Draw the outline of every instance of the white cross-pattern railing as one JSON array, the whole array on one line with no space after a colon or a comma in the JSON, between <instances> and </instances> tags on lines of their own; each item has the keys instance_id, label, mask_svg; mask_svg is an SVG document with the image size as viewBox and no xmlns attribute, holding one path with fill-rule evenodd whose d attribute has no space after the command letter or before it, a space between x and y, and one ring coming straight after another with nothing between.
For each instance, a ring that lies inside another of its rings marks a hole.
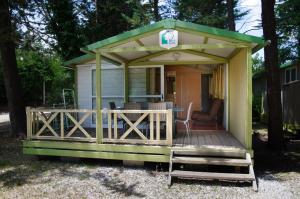
<instances>
[{"instance_id":1,"label":"white cross-pattern railing","mask_svg":"<svg viewBox=\"0 0 300 199\"><path fill-rule=\"evenodd\" d=\"M61 140L88 141L94 142L96 139L95 132L92 132L82 127L82 125L92 114L97 112L95 110L79 109L52 109L30 108L29 107L26 109L27 119L27 139L38 139ZM80 135L74 136L75 132Z\"/></svg>"},{"instance_id":2,"label":"white cross-pattern railing","mask_svg":"<svg viewBox=\"0 0 300 199\"><path fill-rule=\"evenodd\" d=\"M108 130L107 135L103 137L103 142L112 143L144 144L167 145L172 145L172 131L173 123L172 109L168 110L107 110L108 126ZM138 114L138 118L134 121L132 121L127 117L131 114ZM121 124L122 128L119 128ZM164 135L161 135L163 131ZM161 130L164 129L164 131Z\"/></svg>"},{"instance_id":3,"label":"white cross-pattern railing","mask_svg":"<svg viewBox=\"0 0 300 199\"><path fill-rule=\"evenodd\" d=\"M172 144L173 121L172 110L101 110L102 116L107 117L107 128L103 128L100 143L128 144L163 145L171 146ZM80 141L99 142L96 131L96 129L88 128L83 127L84 122L92 118L93 113L97 117L96 110L80 109L51 109L33 108L27 107L26 111L27 117L27 139L65 140ZM133 121L129 114L136 114L138 115Z\"/></svg>"}]
</instances>

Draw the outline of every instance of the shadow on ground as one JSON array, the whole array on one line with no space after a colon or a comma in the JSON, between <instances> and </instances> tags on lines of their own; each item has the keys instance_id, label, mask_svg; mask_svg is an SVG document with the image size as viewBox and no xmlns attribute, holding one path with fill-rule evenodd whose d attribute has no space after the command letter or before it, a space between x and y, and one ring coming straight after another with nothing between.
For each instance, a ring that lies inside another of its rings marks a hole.
<instances>
[{"instance_id":1,"label":"shadow on ground","mask_svg":"<svg viewBox=\"0 0 300 199\"><path fill-rule=\"evenodd\" d=\"M253 142L254 156L255 170L258 175L262 175L272 173L272 174L290 172L300 172L300 139L295 136L286 133L285 135L286 149L283 151L277 151L269 149L267 143L267 133L266 126L262 125L255 125L254 127Z\"/></svg>"}]
</instances>

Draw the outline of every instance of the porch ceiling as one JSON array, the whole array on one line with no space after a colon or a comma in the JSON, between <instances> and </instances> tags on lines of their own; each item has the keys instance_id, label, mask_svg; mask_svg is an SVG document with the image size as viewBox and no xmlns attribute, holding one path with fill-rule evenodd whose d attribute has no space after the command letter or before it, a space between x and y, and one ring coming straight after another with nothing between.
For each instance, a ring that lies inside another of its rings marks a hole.
<instances>
[{"instance_id":1,"label":"porch ceiling","mask_svg":"<svg viewBox=\"0 0 300 199\"><path fill-rule=\"evenodd\" d=\"M264 46L265 42L262 38L216 28L209 27L181 21L167 19L141 28L135 29L107 39L91 44L80 50L90 54L101 53L104 57L116 62L123 63L130 65L153 64L153 65L160 64L174 64L178 63L195 64L225 63L241 49L244 48L251 48L255 52ZM164 49L159 46L159 32L165 29L174 29L178 31L178 46L170 49Z\"/></svg>"},{"instance_id":2,"label":"porch ceiling","mask_svg":"<svg viewBox=\"0 0 300 199\"><path fill-rule=\"evenodd\" d=\"M187 49L161 49L158 44L159 44L159 31L153 32L151 35L139 38L134 41L129 41L123 44L118 45L114 45L111 49L117 52L102 52L103 55L117 61L124 63L129 63L129 65L153 64L154 65L166 63L166 64L179 63L200 63L204 64L215 63L226 63L232 54L238 49L234 46L236 43L229 42L222 40L218 39L214 39L210 37L206 36L198 35L191 33L187 33L180 30L178 32L179 37L178 42L178 46L191 45L193 46L186 46ZM202 48L199 46L202 45L211 44L210 46L205 46ZM248 44L251 48L255 47L255 44ZM220 48L215 47L214 45L219 45ZM193 49L195 46L195 50L187 50L189 49ZM223 47L221 45L229 45ZM95 52L99 51L97 49ZM144 49L139 48L143 47Z\"/></svg>"}]
</instances>

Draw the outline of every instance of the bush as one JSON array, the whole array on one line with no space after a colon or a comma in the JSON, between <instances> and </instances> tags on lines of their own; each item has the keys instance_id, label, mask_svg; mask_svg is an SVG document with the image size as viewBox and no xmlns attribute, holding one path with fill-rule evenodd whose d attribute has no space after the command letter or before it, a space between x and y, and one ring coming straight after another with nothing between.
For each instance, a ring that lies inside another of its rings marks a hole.
<instances>
[{"instance_id":1,"label":"bush","mask_svg":"<svg viewBox=\"0 0 300 199\"><path fill-rule=\"evenodd\" d=\"M50 106L54 103L62 103L62 96L61 98L63 88L73 88L73 79L72 70L71 72L62 67L62 62L60 58L56 55L50 55L45 53L41 53L36 51L17 49L17 62L18 66L19 74L21 78L24 100L27 105L36 106L40 106L43 102L43 83L45 80L46 96L46 103Z\"/></svg>"},{"instance_id":2,"label":"bush","mask_svg":"<svg viewBox=\"0 0 300 199\"><path fill-rule=\"evenodd\" d=\"M261 96L253 96L252 103L252 118L254 122L260 122L262 113L262 109Z\"/></svg>"}]
</instances>

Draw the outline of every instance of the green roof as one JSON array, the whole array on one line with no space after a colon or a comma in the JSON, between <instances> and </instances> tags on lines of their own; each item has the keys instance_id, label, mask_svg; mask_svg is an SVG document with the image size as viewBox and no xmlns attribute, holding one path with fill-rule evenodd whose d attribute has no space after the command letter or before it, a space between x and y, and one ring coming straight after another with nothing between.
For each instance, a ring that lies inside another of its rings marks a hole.
<instances>
[{"instance_id":1,"label":"green roof","mask_svg":"<svg viewBox=\"0 0 300 199\"><path fill-rule=\"evenodd\" d=\"M252 78L255 79L260 77L264 75L265 75L266 71L265 73L265 69L262 70L255 73L253 73ZM292 62L289 62L285 63L279 66L280 69L284 69L295 65L298 63Z\"/></svg>"},{"instance_id":2,"label":"green roof","mask_svg":"<svg viewBox=\"0 0 300 199\"><path fill-rule=\"evenodd\" d=\"M196 32L201 32L206 34L218 36L226 38L231 39L237 40L242 42L255 43L263 47L265 45L265 41L263 38L249 35L231 31L223 29L211 27L183 21L171 19L167 19L148 25L122 33L118 35L102 40L86 46L86 50L94 50L124 40L144 34L148 32L151 32L156 30L172 28L174 29L179 28Z\"/></svg>"},{"instance_id":3,"label":"green roof","mask_svg":"<svg viewBox=\"0 0 300 199\"><path fill-rule=\"evenodd\" d=\"M72 65L77 64L83 62L84 62L95 59L95 55L90 54L86 54L81 56L80 56L72 59L65 62L64 61L64 65Z\"/></svg>"},{"instance_id":4,"label":"green roof","mask_svg":"<svg viewBox=\"0 0 300 199\"><path fill-rule=\"evenodd\" d=\"M90 51L104 47L116 43L129 39L141 36L144 34L154 32L163 29L180 29L192 32L200 32L207 35L212 35L216 37L242 42L251 43L255 43L258 45L252 50L255 52L265 46L265 41L263 38L249 35L240 33L218 28L211 27L183 21L171 19L166 19L155 23L138 28L134 29L106 39L90 44L83 48L83 50ZM95 57L92 55L84 55L65 62L66 65L71 65L92 59Z\"/></svg>"},{"instance_id":5,"label":"green roof","mask_svg":"<svg viewBox=\"0 0 300 199\"><path fill-rule=\"evenodd\" d=\"M93 54L87 54L80 56L72 59L65 62L64 61L64 65L70 66L73 65L79 64L84 62L93 60L95 59L95 55ZM115 65L121 65L121 63L115 61L110 59L111 58L108 58L104 56L102 56L104 60Z\"/></svg>"},{"instance_id":6,"label":"green roof","mask_svg":"<svg viewBox=\"0 0 300 199\"><path fill-rule=\"evenodd\" d=\"M296 62L290 61L285 63L281 65L280 64L280 69L288 68L288 67L298 64Z\"/></svg>"}]
</instances>

